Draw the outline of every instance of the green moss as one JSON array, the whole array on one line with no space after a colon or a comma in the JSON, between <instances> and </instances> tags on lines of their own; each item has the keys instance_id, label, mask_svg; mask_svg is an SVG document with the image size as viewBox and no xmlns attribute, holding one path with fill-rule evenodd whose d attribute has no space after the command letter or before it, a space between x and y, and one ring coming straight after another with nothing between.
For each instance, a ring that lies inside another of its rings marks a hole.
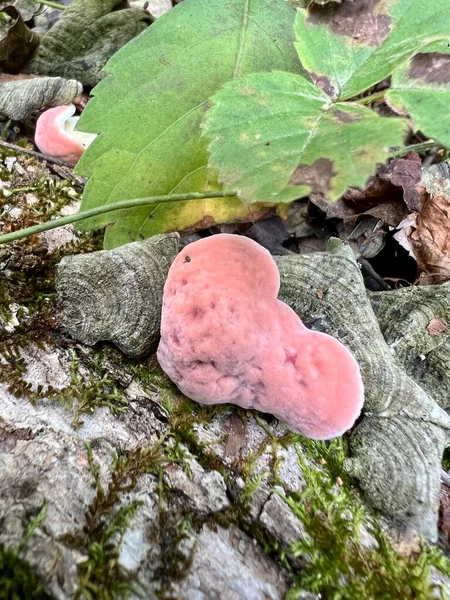
<instances>
[{"instance_id":1,"label":"green moss","mask_svg":"<svg viewBox=\"0 0 450 600\"><path fill-rule=\"evenodd\" d=\"M50 600L51 596L46 593L41 583L31 569L27 562L18 557L13 550L5 549L0 543L0 600Z\"/></svg>"},{"instance_id":2,"label":"green moss","mask_svg":"<svg viewBox=\"0 0 450 600\"><path fill-rule=\"evenodd\" d=\"M447 446L444 451L442 463L442 466L445 471L448 472L450 471L450 446Z\"/></svg>"},{"instance_id":3,"label":"green moss","mask_svg":"<svg viewBox=\"0 0 450 600\"><path fill-rule=\"evenodd\" d=\"M56 395L57 391L51 388L44 389L33 389L31 385L24 380L25 365L20 350L34 344L41 348L61 345L63 337L58 330L55 287L55 278L56 266L63 255L92 250L94 243L94 236L89 235L50 254L36 243L20 244L0 248L0 263L2 267L0 275L0 319L7 323L11 320L10 305L14 303L20 307L16 317L19 324L11 331L2 330L0 321L1 344L0 353L4 360L0 365L0 380L15 395L26 397L33 402L45 397Z\"/></svg>"},{"instance_id":4,"label":"green moss","mask_svg":"<svg viewBox=\"0 0 450 600\"><path fill-rule=\"evenodd\" d=\"M63 405L74 408L74 414L71 425L75 428L83 423L82 418L82 414L91 414L99 407L107 407L113 415L117 415L125 411L128 403L126 398L110 377L106 375L101 367L98 363L91 363L87 378L82 377L79 373L79 359L76 354L75 351L71 350L70 381L69 385L59 392L52 394L57 397Z\"/></svg>"},{"instance_id":5,"label":"green moss","mask_svg":"<svg viewBox=\"0 0 450 600\"><path fill-rule=\"evenodd\" d=\"M435 567L446 575L450 575L450 563L437 547L430 547L423 544L420 552L407 556L396 551L374 515L370 514L354 491L344 481L341 467L345 454L342 440L337 440L330 443L316 442L309 444L314 459L321 455L324 468L320 470L308 468L303 452L297 447L300 466L303 470L307 485L303 493L287 495L285 499L295 515L301 519L309 535L306 539L298 541L291 549L294 555L306 557L308 567L304 571L295 573L295 583L285 600L294 600L301 589L320 594L324 600L390 600L394 598L424 600L435 598L437 590L430 580L431 569ZM376 548L361 544L361 527L363 523L376 542Z\"/></svg>"},{"instance_id":6,"label":"green moss","mask_svg":"<svg viewBox=\"0 0 450 600\"><path fill-rule=\"evenodd\" d=\"M191 567L196 548L194 544L190 550L181 549L181 545L184 540L189 538L194 527L195 516L190 512L180 518L174 519L172 515L163 510L160 516L158 542L159 542L161 555L160 559L162 567L155 572L155 579L160 582L156 594L160 600L179 600L179 598L173 595L172 589L174 583L183 579Z\"/></svg>"},{"instance_id":7,"label":"green moss","mask_svg":"<svg viewBox=\"0 0 450 600\"><path fill-rule=\"evenodd\" d=\"M79 359L75 351L71 349L70 383L62 390L55 389L50 386L33 388L24 378L26 366L21 350L32 345L42 348L66 346L64 334L58 329L55 287L55 274L57 265L63 256L76 253L89 252L97 248L98 242L96 236L88 235L83 237L77 242L50 253L35 243L21 244L0 249L0 259L3 263L5 276L0 282L0 315L7 323L11 314L9 304L14 303L20 307L17 317L19 323L12 332L3 331L0 352L4 360L0 365L0 381L6 384L9 391L18 396L27 397L32 403L44 398L55 398L65 406L74 408L73 427L82 424L82 414L93 412L97 406L107 406L114 415L125 410L127 402L124 395L112 379L106 375L99 362L91 361L87 378L81 376L79 370Z\"/></svg>"},{"instance_id":8,"label":"green moss","mask_svg":"<svg viewBox=\"0 0 450 600\"><path fill-rule=\"evenodd\" d=\"M86 451L96 493L85 514L85 524L82 531L74 536L66 536L61 540L70 547L75 548L86 555L86 560L80 564L78 569L80 584L74 599L86 598L90 600L116 600L128 598L130 594L138 594L143 590L135 576L125 572L118 563L119 554L124 535L140 504L137 500L126 504L122 503L124 494L132 492L140 474L147 473L158 475L164 465L173 460L172 456L163 449L163 437L151 447L121 452L115 459L114 465L108 485L106 489L101 485L98 465L95 463L89 444Z\"/></svg>"},{"instance_id":9,"label":"green moss","mask_svg":"<svg viewBox=\"0 0 450 600\"><path fill-rule=\"evenodd\" d=\"M35 530L39 527L45 518L46 507L45 502L38 515L30 522L24 535L21 541L16 549L6 548L0 543L0 600L50 600L53 598L45 591L41 582L32 570L27 562L20 557L20 555L26 547Z\"/></svg>"},{"instance_id":10,"label":"green moss","mask_svg":"<svg viewBox=\"0 0 450 600\"><path fill-rule=\"evenodd\" d=\"M430 575L433 568L450 577L450 562L438 548L423 543L407 556L397 551L380 525L378 518L365 506L351 479L344 471L343 464L347 454L347 440L343 438L327 442L310 440L295 434L289 434L278 437L257 418L267 435L256 451L240 464L240 474L244 479L245 485L237 503L223 513L214 515L212 520L225 527L235 524L257 541L264 552L292 574L294 582L285 600L296 600L301 589L320 595L323 600L427 600L445 597L444 592L431 582ZM252 495L264 484L274 493L278 493L304 525L309 536L286 549L259 523L248 519L248 508ZM269 449L275 455L280 447L295 446L306 484L305 489L298 493L280 492L284 485L276 475L276 462L266 473L256 474L254 468L256 459ZM361 525L374 540L376 547L369 547L361 541ZM299 564L305 565L299 570Z\"/></svg>"},{"instance_id":11,"label":"green moss","mask_svg":"<svg viewBox=\"0 0 450 600\"><path fill-rule=\"evenodd\" d=\"M228 472L224 467L221 459L214 453L209 450L210 442L199 442L195 429L196 425L209 425L215 415L226 409L223 405L202 405L191 400L184 396L161 369L153 356L150 360L138 361L127 360L126 368L141 384L146 392L157 391L161 399L162 405L170 417L170 432L176 443L181 443L187 446L192 454L205 469L214 469L219 471L222 475L226 476Z\"/></svg>"},{"instance_id":12,"label":"green moss","mask_svg":"<svg viewBox=\"0 0 450 600\"><path fill-rule=\"evenodd\" d=\"M113 516L95 537L96 541L89 543L87 547L87 560L80 565L78 570L79 580L79 587L75 595L75 600L83 598L90 600L113 600L126 599L132 594L139 595L142 587L135 581L135 577L124 572L118 565L118 560L123 537L139 506L139 502L133 502L126 506L120 507Z\"/></svg>"}]
</instances>

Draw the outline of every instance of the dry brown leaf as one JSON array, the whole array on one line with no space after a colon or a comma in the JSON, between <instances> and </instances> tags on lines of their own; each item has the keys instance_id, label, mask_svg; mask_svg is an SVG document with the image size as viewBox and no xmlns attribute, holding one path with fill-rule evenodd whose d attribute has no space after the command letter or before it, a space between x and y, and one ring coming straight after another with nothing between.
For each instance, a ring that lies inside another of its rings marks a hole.
<instances>
[{"instance_id":1,"label":"dry brown leaf","mask_svg":"<svg viewBox=\"0 0 450 600\"><path fill-rule=\"evenodd\" d=\"M404 201L409 209L416 211L420 210L420 195L416 187L421 179L422 164L420 156L415 151L402 158L394 158L389 164L378 166L376 175L370 179L365 189L361 190L350 188L344 195L345 199L353 202L356 208L361 207L357 212L362 212L387 202L400 202Z\"/></svg>"},{"instance_id":2,"label":"dry brown leaf","mask_svg":"<svg viewBox=\"0 0 450 600\"><path fill-rule=\"evenodd\" d=\"M349 223L355 222L360 215L366 215L378 218L382 223L391 227L397 228L408 212L408 209L417 211L421 208L420 193L416 187L421 179L421 159L417 153L412 152L403 158L395 158L388 164L378 166L377 172L368 182L367 186L363 189L349 188L341 199L336 204L326 200L319 194L310 194L310 200L326 213L327 218L339 218Z\"/></svg>"},{"instance_id":3,"label":"dry brown leaf","mask_svg":"<svg viewBox=\"0 0 450 600\"><path fill-rule=\"evenodd\" d=\"M12 19L12 23L7 32L6 36L0 40L0 70L11 73L18 72L27 62L33 55L40 43L40 37L34 32L27 27L20 13L15 7L10 5L6 6L3 1L0 5L0 12L4 12Z\"/></svg>"},{"instance_id":4,"label":"dry brown leaf","mask_svg":"<svg viewBox=\"0 0 450 600\"><path fill-rule=\"evenodd\" d=\"M417 218L417 213L410 213L402 220L396 228L397 230L393 237L409 254L413 258L417 261L410 239L411 234L415 230L416 226Z\"/></svg>"},{"instance_id":5,"label":"dry brown leaf","mask_svg":"<svg viewBox=\"0 0 450 600\"><path fill-rule=\"evenodd\" d=\"M416 228L410 236L411 245L419 267L423 272L420 279L420 284L438 284L450 280L450 198L443 195L430 195L425 199L421 212L417 215Z\"/></svg>"},{"instance_id":6,"label":"dry brown leaf","mask_svg":"<svg viewBox=\"0 0 450 600\"><path fill-rule=\"evenodd\" d=\"M403 188L403 198L408 208L413 211L419 211L421 208L421 200L419 192L415 187L420 183L422 171L422 164L420 156L416 152L411 152L404 158L396 158L389 164L390 180L394 186Z\"/></svg>"}]
</instances>

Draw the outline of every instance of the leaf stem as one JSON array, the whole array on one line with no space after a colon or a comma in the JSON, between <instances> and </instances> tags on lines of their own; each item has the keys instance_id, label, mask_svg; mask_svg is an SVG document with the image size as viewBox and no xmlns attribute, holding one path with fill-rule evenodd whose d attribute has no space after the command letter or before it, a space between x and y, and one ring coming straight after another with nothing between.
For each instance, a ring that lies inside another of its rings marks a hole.
<instances>
[{"instance_id":1,"label":"leaf stem","mask_svg":"<svg viewBox=\"0 0 450 600\"><path fill-rule=\"evenodd\" d=\"M42 4L58 10L65 10L66 6L53 2L49 0L33 0L34 2L38 4Z\"/></svg>"},{"instance_id":2,"label":"leaf stem","mask_svg":"<svg viewBox=\"0 0 450 600\"><path fill-rule=\"evenodd\" d=\"M235 192L227 192L218 190L204 193L197 192L174 194L125 200L91 209L86 211L42 223L6 234L0 236L0 244L11 242L72 223L114 211L161 203L222 197L236 197Z\"/></svg>"},{"instance_id":3,"label":"leaf stem","mask_svg":"<svg viewBox=\"0 0 450 600\"><path fill-rule=\"evenodd\" d=\"M365 105L369 104L378 100L383 100L385 95L385 91L377 92L365 97L361 98L357 101L358 104Z\"/></svg>"},{"instance_id":4,"label":"leaf stem","mask_svg":"<svg viewBox=\"0 0 450 600\"><path fill-rule=\"evenodd\" d=\"M415 144L390 152L388 155L391 158L399 156L406 154L410 152L421 152L434 147L438 146L438 142L432 140L426 142Z\"/></svg>"}]
</instances>

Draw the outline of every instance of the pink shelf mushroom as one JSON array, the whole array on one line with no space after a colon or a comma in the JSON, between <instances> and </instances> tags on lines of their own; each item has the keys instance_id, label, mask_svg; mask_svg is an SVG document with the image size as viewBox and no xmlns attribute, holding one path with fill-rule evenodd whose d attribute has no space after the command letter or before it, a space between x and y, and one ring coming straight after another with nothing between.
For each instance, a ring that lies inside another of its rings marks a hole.
<instances>
[{"instance_id":1,"label":"pink shelf mushroom","mask_svg":"<svg viewBox=\"0 0 450 600\"><path fill-rule=\"evenodd\" d=\"M49 109L42 113L37 122L35 134L35 143L41 152L51 158L59 159L65 162L70 166L74 166L90 143L95 139L96 135L77 131L73 131L80 117L73 117L76 109L74 104L62 105Z\"/></svg>"},{"instance_id":2,"label":"pink shelf mushroom","mask_svg":"<svg viewBox=\"0 0 450 600\"><path fill-rule=\"evenodd\" d=\"M349 350L334 338L325 334L308 330L291 308L277 298L279 287L279 272L269 252L252 240L235 235L219 234L195 242L185 247L171 266L164 290L160 343L157 354L160 365L170 378L186 396L203 404L230 403L272 414L286 423L293 430L315 439L328 439L341 435L354 424L363 406L363 386L358 365Z\"/></svg>"}]
</instances>

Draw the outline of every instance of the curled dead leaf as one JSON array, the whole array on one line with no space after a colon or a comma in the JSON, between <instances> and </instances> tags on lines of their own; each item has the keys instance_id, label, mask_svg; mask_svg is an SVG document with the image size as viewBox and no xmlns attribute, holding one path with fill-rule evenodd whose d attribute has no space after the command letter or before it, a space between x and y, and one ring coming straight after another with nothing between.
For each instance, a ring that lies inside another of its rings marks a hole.
<instances>
[{"instance_id":1,"label":"curled dead leaf","mask_svg":"<svg viewBox=\"0 0 450 600\"><path fill-rule=\"evenodd\" d=\"M19 71L29 60L33 55L38 47L40 42L40 38L37 34L27 27L19 11L13 5L2 6L3 2L0 6L0 10L11 18L12 22L4 37L0 41L0 70L4 72L15 73Z\"/></svg>"},{"instance_id":2,"label":"curled dead leaf","mask_svg":"<svg viewBox=\"0 0 450 600\"><path fill-rule=\"evenodd\" d=\"M416 228L411 234L410 239L419 267L424 272L421 276L421 283L434 284L442 283L450 280L450 198L442 195L430 195L425 201L422 209L417 217Z\"/></svg>"}]
</instances>

